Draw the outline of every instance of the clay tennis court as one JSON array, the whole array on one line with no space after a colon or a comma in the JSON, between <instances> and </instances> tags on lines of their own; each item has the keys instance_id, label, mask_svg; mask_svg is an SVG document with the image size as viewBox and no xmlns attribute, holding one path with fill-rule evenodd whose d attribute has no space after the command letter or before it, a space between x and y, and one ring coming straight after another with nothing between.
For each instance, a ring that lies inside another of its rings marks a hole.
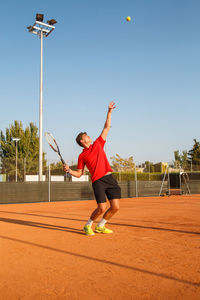
<instances>
[{"instance_id":1,"label":"clay tennis court","mask_svg":"<svg viewBox=\"0 0 200 300\"><path fill-rule=\"evenodd\" d=\"M121 199L121 209L106 227L113 229L114 233L109 235L98 234L88 237L83 234L82 228L90 213L95 206L95 201L84 201L26 204L0 205L0 299L6 300L25 299L96 299L200 299L200 194L190 196L179 196L125 199Z\"/></svg>"}]
</instances>

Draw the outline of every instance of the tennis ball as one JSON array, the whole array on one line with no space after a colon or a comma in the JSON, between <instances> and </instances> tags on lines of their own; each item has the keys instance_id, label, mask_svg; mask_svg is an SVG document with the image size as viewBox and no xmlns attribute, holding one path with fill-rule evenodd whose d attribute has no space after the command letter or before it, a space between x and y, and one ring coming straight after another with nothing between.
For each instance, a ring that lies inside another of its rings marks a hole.
<instances>
[{"instance_id":1,"label":"tennis ball","mask_svg":"<svg viewBox=\"0 0 200 300\"><path fill-rule=\"evenodd\" d=\"M129 16L128 15L126 19L129 23L131 21L131 17Z\"/></svg>"}]
</instances>

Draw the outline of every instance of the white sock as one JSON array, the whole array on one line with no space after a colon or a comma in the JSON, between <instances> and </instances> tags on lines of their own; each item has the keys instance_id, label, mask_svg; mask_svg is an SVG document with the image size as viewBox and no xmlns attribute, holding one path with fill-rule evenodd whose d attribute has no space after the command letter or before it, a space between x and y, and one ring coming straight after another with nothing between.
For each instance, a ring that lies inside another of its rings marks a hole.
<instances>
[{"instance_id":1,"label":"white sock","mask_svg":"<svg viewBox=\"0 0 200 300\"><path fill-rule=\"evenodd\" d=\"M105 223L106 225L107 220L103 218L102 218L98 224L97 226L100 227L104 227Z\"/></svg>"},{"instance_id":2,"label":"white sock","mask_svg":"<svg viewBox=\"0 0 200 300\"><path fill-rule=\"evenodd\" d=\"M87 223L84 225L87 225L92 226L93 222L92 218L91 220L90 218Z\"/></svg>"}]
</instances>

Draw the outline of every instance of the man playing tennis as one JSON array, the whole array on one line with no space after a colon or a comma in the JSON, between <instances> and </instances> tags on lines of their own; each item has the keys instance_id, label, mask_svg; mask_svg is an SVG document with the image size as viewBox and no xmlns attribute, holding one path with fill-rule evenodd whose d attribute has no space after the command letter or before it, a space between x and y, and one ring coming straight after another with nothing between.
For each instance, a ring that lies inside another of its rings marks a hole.
<instances>
[{"instance_id":1,"label":"man playing tennis","mask_svg":"<svg viewBox=\"0 0 200 300\"><path fill-rule=\"evenodd\" d=\"M84 169L85 165L86 165L91 174L92 184L97 204L97 208L93 211L88 221L84 227L84 232L88 235L93 235L95 234L91 227L93 223L100 215L104 213L102 218L95 228L95 232L107 234L113 231L105 227L106 222L119 210L119 200L121 197L121 190L117 182L112 175L112 171L105 153L103 149L106 141L106 138L111 126L111 114L115 108L115 104L112 100L109 104L107 116L105 124L100 136L95 140L93 144L91 139L86 132L82 132L77 136L76 141L83 149L82 153L79 155L78 162L77 171L71 170L68 165L64 165L64 171L71 174L73 176L80 178L83 174ZM111 206L107 209L106 195Z\"/></svg>"}]
</instances>

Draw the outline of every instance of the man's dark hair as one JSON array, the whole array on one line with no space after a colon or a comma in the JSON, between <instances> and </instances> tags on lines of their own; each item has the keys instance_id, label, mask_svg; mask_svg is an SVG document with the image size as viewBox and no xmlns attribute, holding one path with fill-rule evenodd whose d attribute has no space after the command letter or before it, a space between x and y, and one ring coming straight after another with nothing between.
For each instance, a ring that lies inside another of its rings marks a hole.
<instances>
[{"instance_id":1,"label":"man's dark hair","mask_svg":"<svg viewBox=\"0 0 200 300\"><path fill-rule=\"evenodd\" d=\"M76 142L77 142L79 146L83 147L82 142L81 144L82 137L84 134L88 134L85 132L81 132L81 134L80 132L76 138Z\"/></svg>"}]
</instances>

